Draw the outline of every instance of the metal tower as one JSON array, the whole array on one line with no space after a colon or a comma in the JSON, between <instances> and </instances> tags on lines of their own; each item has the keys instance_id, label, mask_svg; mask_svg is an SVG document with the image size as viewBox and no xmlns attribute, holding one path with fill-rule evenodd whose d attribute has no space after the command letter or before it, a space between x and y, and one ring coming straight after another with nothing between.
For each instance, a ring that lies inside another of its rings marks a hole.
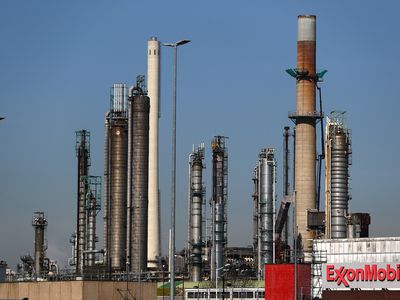
<instances>
[{"instance_id":1,"label":"metal tower","mask_svg":"<svg viewBox=\"0 0 400 300\"><path fill-rule=\"evenodd\" d=\"M198 148L191 153L189 164L189 235L189 252L191 271L191 277L192 281L200 281L202 274L202 252L204 243L202 231L204 192L203 179L203 170L205 167L203 163L204 157L204 144L202 143Z\"/></svg>"},{"instance_id":2,"label":"metal tower","mask_svg":"<svg viewBox=\"0 0 400 300\"><path fill-rule=\"evenodd\" d=\"M35 271L37 278L43 275L45 259L46 255L47 245L47 240L45 237L46 229L48 225L47 217L45 216L43 212L35 212L32 221L32 226L34 227L35 235L35 253L34 257L35 265Z\"/></svg>"},{"instance_id":3,"label":"metal tower","mask_svg":"<svg viewBox=\"0 0 400 300\"><path fill-rule=\"evenodd\" d=\"M326 226L325 232L327 238L347 238L348 209L348 203L350 199L349 192L349 165L351 165L351 135L350 131L347 127L347 116L345 111L333 111L327 119L326 130L326 167L325 171L326 183Z\"/></svg>"},{"instance_id":4,"label":"metal tower","mask_svg":"<svg viewBox=\"0 0 400 300\"><path fill-rule=\"evenodd\" d=\"M213 156L212 161L212 197L211 201L212 217L212 242L211 265L211 275L212 279L219 278L221 277L222 271L224 264L224 252L227 242L227 215L228 187L228 154L226 146L225 147L227 137L221 136L215 136L213 139L211 144Z\"/></svg>"}]
</instances>

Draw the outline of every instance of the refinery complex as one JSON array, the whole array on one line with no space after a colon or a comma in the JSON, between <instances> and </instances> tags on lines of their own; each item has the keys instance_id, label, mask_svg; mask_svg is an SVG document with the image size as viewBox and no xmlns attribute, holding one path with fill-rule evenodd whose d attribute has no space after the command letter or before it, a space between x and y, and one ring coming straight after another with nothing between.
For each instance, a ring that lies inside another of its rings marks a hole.
<instances>
[{"instance_id":1,"label":"refinery complex","mask_svg":"<svg viewBox=\"0 0 400 300\"><path fill-rule=\"evenodd\" d=\"M241 171L249 174L248 185L252 187L252 194L248 196L248 206L252 206L252 217L241 221L252 225L251 245L244 247L230 243L227 226L236 221L229 218L229 137L217 131L207 142L199 141L188 155L186 231L185 243L182 249L175 248L175 226L169 229L169 253L163 253L161 245L161 218L170 218L168 213L160 213L159 170L160 149L159 144L161 42L154 36L147 41L147 75L137 75L135 83L114 83L111 88L108 112L104 111L104 174L91 174L91 132L85 129L76 131L76 188L74 224L75 230L70 237L71 256L65 268L47 255L47 228L52 224L45 211L33 212L34 253L21 256L17 269L10 268L5 262L0 262L0 299L60 300L67 299L138 299L142 300L171 299L362 299L400 299L400 237L369 237L369 228L372 217L368 211L351 211L350 168L352 164L352 132L348 125L348 113L339 107L330 113L323 110L322 84L328 71L318 69L316 58L317 45L316 34L317 18L313 15L299 15L297 27L297 65L286 70L289 86L296 90L296 99L281 118L287 120L287 125L281 130L282 144L257 149L258 156L253 157L254 169ZM205 182L206 172L212 175L210 182ZM282 157L278 157L276 148L282 148Z\"/></svg>"}]
</instances>

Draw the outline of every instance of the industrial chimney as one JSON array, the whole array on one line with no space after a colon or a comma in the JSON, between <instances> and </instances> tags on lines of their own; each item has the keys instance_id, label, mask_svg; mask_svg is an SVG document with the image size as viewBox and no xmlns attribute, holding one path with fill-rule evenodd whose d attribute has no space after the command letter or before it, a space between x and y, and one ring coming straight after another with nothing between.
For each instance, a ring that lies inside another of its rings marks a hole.
<instances>
[{"instance_id":1,"label":"industrial chimney","mask_svg":"<svg viewBox=\"0 0 400 300\"><path fill-rule=\"evenodd\" d=\"M296 112L289 114L289 118L293 119L296 125L295 146L295 164L294 168L295 176L295 210L296 224L298 239L297 247L304 255L304 261L311 262L311 255L312 241L314 234L307 226L307 211L316 207L316 121L321 117L320 113L316 111L316 83L318 79L316 75L316 17L311 15L300 15L298 19L297 65L296 69L287 72L296 78Z\"/></svg>"},{"instance_id":2,"label":"industrial chimney","mask_svg":"<svg viewBox=\"0 0 400 300\"><path fill-rule=\"evenodd\" d=\"M150 124L149 129L149 166L148 172L149 176L148 183L148 197L149 201L148 210L148 247L148 267L153 269L157 267L158 263L157 263L161 255L160 236L160 218L159 197L158 146L158 134L160 110L159 100L160 84L160 43L156 37L151 37L148 42L148 74L147 78L148 82L148 96L150 99L150 113L149 120Z\"/></svg>"}]
</instances>

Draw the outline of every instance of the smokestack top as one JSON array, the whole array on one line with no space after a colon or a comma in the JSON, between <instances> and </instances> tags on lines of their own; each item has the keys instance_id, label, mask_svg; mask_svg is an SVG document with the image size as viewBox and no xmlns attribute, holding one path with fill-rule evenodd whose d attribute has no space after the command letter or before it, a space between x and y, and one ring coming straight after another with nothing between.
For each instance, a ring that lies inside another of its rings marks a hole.
<instances>
[{"instance_id":1,"label":"smokestack top","mask_svg":"<svg viewBox=\"0 0 400 300\"><path fill-rule=\"evenodd\" d=\"M314 15L301 15L299 16L298 17L298 41L315 41L316 39L316 16Z\"/></svg>"},{"instance_id":2,"label":"smokestack top","mask_svg":"<svg viewBox=\"0 0 400 300\"><path fill-rule=\"evenodd\" d=\"M149 41L157 41L157 37L153 37L155 36L151 37L150 37Z\"/></svg>"}]
</instances>

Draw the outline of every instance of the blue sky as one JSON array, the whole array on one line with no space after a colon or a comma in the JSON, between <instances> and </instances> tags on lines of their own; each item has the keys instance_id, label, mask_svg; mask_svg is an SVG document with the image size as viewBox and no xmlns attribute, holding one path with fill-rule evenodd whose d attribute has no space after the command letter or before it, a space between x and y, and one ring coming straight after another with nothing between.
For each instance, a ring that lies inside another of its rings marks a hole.
<instances>
[{"instance_id":1,"label":"blue sky","mask_svg":"<svg viewBox=\"0 0 400 300\"><path fill-rule=\"evenodd\" d=\"M278 192L281 193L282 127L291 124L287 117L288 111L295 109L295 82L283 70L296 65L297 14L317 14L317 67L329 70L323 85L324 111L346 110L353 135L353 164L351 168L351 212L370 212L372 216L371 232L373 236L399 236L397 174L400 169L398 123L400 86L397 72L400 68L400 51L398 13L400 4L396 1L168 1L58 1L20 1L2 0L0 4L0 115L8 118L0 122L1 145L0 150L0 259L5 259L14 268L20 255L33 250L32 212L42 209L48 216L49 256L64 266L70 254L69 237L75 226L76 185L75 131L83 128L91 131L91 175L103 175L103 130L104 114L108 108L109 88L115 82L133 83L136 75L146 73L146 51L148 37L155 36L166 43L185 38L193 41L179 50L177 209L177 249L182 248L186 232L187 159L193 145L203 141L207 144L206 165L207 199L211 191L210 181L211 165L210 141L213 135L229 135L229 245L241 246L251 244L252 201L250 197L252 189L251 174L261 147L276 147L279 170ZM168 47L162 51L162 76L160 134L160 184L162 204L163 252L167 251L167 229L169 225L170 178L171 170L172 51ZM102 236L101 224L97 233Z\"/></svg>"}]
</instances>

